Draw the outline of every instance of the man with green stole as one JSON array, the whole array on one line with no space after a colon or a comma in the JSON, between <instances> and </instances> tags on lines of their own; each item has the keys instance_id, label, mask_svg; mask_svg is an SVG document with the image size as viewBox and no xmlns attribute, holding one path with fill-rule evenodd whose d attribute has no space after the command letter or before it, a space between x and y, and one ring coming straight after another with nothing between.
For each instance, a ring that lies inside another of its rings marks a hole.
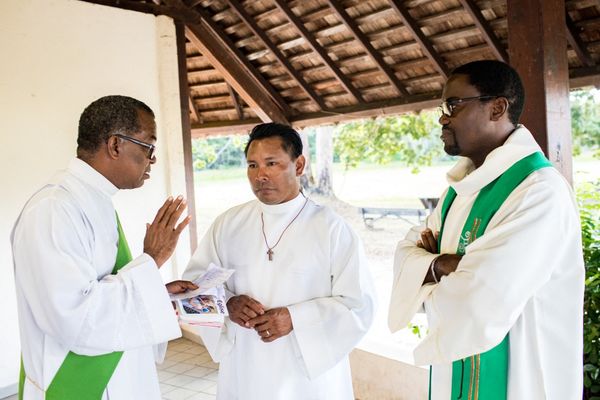
<instances>
[{"instance_id":1,"label":"man with green stole","mask_svg":"<svg viewBox=\"0 0 600 400\"><path fill-rule=\"evenodd\" d=\"M434 400L485 400L582 399L582 334L584 275L580 227L574 198L568 183L544 156L530 132L518 122L524 103L524 88L514 68L497 61L477 61L460 66L453 71L443 90L440 121L445 152L461 157L447 175L449 186L424 226L413 228L397 246L394 263L394 277L389 316L390 330L396 331L405 327L416 312L423 308L427 314L429 326L427 335L414 351L415 364L430 365L429 399Z\"/></svg>"},{"instance_id":2,"label":"man with green stole","mask_svg":"<svg viewBox=\"0 0 600 400\"><path fill-rule=\"evenodd\" d=\"M22 354L19 398L26 400L110 400L161 399L154 359L164 357L164 343L182 335L167 292L176 293L197 287L190 282L177 281L164 285L159 269L172 255L180 234L189 222L189 216L178 222L186 206L183 197L167 199L152 223L147 225L143 254L133 259L111 199L120 189L134 189L143 185L155 163L156 126L153 112L146 104L127 96L105 96L91 103L83 112L79 121L77 158L72 159L67 169L57 175L30 198L18 219L11 238L14 262Z\"/></svg>"}]
</instances>

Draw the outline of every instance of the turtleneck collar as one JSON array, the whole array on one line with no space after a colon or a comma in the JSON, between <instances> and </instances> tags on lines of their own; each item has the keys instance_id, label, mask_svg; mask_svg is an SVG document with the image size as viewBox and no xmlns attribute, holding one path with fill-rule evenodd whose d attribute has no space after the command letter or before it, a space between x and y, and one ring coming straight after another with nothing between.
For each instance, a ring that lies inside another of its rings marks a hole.
<instances>
[{"instance_id":1,"label":"turtleneck collar","mask_svg":"<svg viewBox=\"0 0 600 400\"><path fill-rule=\"evenodd\" d=\"M87 163L79 158L73 158L69 164L67 170L87 184L95 188L110 198L120 190L105 177Z\"/></svg>"},{"instance_id":2,"label":"turtleneck collar","mask_svg":"<svg viewBox=\"0 0 600 400\"><path fill-rule=\"evenodd\" d=\"M504 144L490 152L481 166L476 169L470 159L466 158L461 158L457 163L447 174L447 181L459 195L470 195L477 192L502 174L515 163L525 157L537 151L542 151L529 130L522 125L518 125L508 138Z\"/></svg>"},{"instance_id":3,"label":"turtleneck collar","mask_svg":"<svg viewBox=\"0 0 600 400\"><path fill-rule=\"evenodd\" d=\"M259 201L260 208L263 213L276 215L279 214L286 214L297 210L304 205L304 203L306 200L305 196L300 192L295 198L286 202L278 204L272 205L265 204Z\"/></svg>"}]
</instances>

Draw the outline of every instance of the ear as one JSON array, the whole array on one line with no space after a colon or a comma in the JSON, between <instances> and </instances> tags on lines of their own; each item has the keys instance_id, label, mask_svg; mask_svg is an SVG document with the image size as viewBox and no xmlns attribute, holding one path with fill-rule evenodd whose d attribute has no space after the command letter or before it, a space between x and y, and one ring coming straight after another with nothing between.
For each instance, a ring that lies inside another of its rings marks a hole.
<instances>
[{"instance_id":1,"label":"ear","mask_svg":"<svg viewBox=\"0 0 600 400\"><path fill-rule=\"evenodd\" d=\"M112 159L118 159L120 154L119 143L119 138L116 136L110 136L107 142L106 147L108 156Z\"/></svg>"},{"instance_id":2,"label":"ear","mask_svg":"<svg viewBox=\"0 0 600 400\"><path fill-rule=\"evenodd\" d=\"M295 166L296 176L301 176L304 170L305 164L306 164L306 160L304 156L302 155L300 155L295 161Z\"/></svg>"},{"instance_id":3,"label":"ear","mask_svg":"<svg viewBox=\"0 0 600 400\"><path fill-rule=\"evenodd\" d=\"M509 104L508 100L504 97L499 97L494 99L492 103L491 113L490 118L493 121L499 121L505 114L508 118L508 110Z\"/></svg>"}]
</instances>

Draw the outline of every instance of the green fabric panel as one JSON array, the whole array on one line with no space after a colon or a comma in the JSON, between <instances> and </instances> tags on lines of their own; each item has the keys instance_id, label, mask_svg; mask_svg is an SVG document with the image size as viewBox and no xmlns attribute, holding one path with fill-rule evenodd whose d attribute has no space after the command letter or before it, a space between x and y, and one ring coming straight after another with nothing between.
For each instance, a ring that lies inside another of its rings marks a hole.
<instances>
[{"instance_id":1,"label":"green fabric panel","mask_svg":"<svg viewBox=\"0 0 600 400\"><path fill-rule=\"evenodd\" d=\"M499 345L484 353L454 361L452 367L452 391L451 400L468 399L505 400L507 396L509 338L508 333ZM553 166L541 153L536 152L518 161L500 176L481 190L475 201L463 228L456 253L460 255L464 255L466 247L484 233L489 222L509 195L529 174L538 169ZM446 217L450 207L456 197L455 189L449 188L447 195L441 209L442 221L437 247L441 249L441 241Z\"/></svg>"},{"instance_id":2,"label":"green fabric panel","mask_svg":"<svg viewBox=\"0 0 600 400\"><path fill-rule=\"evenodd\" d=\"M46 392L46 400L100 400L105 389L123 353L121 352L116 352L95 356L85 356L69 352L48 388Z\"/></svg>"},{"instance_id":3,"label":"green fabric panel","mask_svg":"<svg viewBox=\"0 0 600 400\"><path fill-rule=\"evenodd\" d=\"M133 259L131 253L130 249L120 222L120 220L117 213L116 219L117 221L117 226L119 238L118 243L118 249L114 268L111 274L116 274L118 271L120 269L127 264Z\"/></svg>"},{"instance_id":4,"label":"green fabric panel","mask_svg":"<svg viewBox=\"0 0 600 400\"><path fill-rule=\"evenodd\" d=\"M25 374L22 357L21 357L18 387L18 400L23 400L23 394L25 378Z\"/></svg>"},{"instance_id":5,"label":"green fabric panel","mask_svg":"<svg viewBox=\"0 0 600 400\"><path fill-rule=\"evenodd\" d=\"M46 400L100 400L124 352L114 352L96 356L86 356L69 352L56 374L46 392ZM114 274L133 259L119 219L117 214L118 242L118 247L115 265L112 272Z\"/></svg>"}]
</instances>

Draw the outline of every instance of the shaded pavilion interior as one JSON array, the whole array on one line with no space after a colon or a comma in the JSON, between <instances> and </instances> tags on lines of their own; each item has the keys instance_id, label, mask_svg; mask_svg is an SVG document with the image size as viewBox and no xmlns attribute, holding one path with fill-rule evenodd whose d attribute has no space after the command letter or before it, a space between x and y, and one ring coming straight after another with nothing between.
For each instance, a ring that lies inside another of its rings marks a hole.
<instances>
[{"instance_id":1,"label":"shaded pavilion interior","mask_svg":"<svg viewBox=\"0 0 600 400\"><path fill-rule=\"evenodd\" d=\"M89 2L173 17L178 23L185 38L187 97L192 135L197 136L243 132L258 122L272 120L289 123L299 127L343 121L348 119L393 114L438 106L443 84L452 68L471 60L496 59L509 62L509 0L184 0L133 1L129 0L91 0ZM558 3L564 4L564 25L553 29L564 29L567 39L566 53L570 88L600 85L600 0L566 0Z\"/></svg>"},{"instance_id":2,"label":"shaded pavilion interior","mask_svg":"<svg viewBox=\"0 0 600 400\"><path fill-rule=\"evenodd\" d=\"M438 106L444 82L453 68L472 60L495 59L510 63L520 72L528 96L522 121L529 127L551 161L570 181L571 177L571 143L568 93L570 89L600 85L600 0L81 0L87 2L174 18L177 31L181 111L188 199L193 206L194 195L191 138L247 132L257 123L275 121L301 128L362 118L400 114ZM197 247L192 233L192 248ZM196 233L193 221L190 230Z\"/></svg>"}]
</instances>

